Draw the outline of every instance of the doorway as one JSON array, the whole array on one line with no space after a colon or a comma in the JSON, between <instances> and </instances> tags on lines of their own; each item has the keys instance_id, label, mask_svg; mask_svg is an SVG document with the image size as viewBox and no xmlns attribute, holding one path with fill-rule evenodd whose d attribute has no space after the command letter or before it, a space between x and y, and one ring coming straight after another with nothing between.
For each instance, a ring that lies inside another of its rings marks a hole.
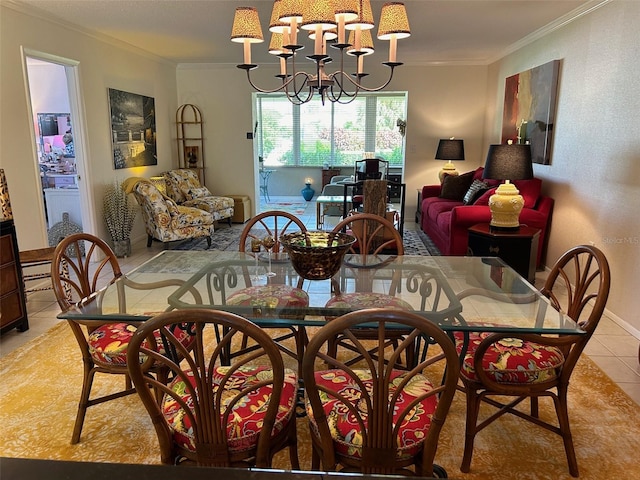
<instances>
[{"instance_id":1,"label":"doorway","mask_svg":"<svg viewBox=\"0 0 640 480\"><path fill-rule=\"evenodd\" d=\"M53 226L59 231L63 226L62 221L69 221L72 225L64 224L64 229L71 231L87 231L90 223L86 217L88 192L83 188L84 168L82 140L81 116L77 107L78 101L77 83L75 79L77 65L58 59L53 59L46 55L29 52L25 52L26 77L34 131L36 168L39 173L40 183L37 187L41 194L45 223L43 227L49 235ZM53 239L49 238L50 245Z\"/></svg>"}]
</instances>

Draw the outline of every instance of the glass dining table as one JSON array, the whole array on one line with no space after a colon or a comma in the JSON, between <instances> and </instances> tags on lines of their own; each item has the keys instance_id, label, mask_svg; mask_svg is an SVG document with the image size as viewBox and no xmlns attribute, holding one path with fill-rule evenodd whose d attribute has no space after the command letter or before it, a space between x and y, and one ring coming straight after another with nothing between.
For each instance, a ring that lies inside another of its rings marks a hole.
<instances>
[{"instance_id":1,"label":"glass dining table","mask_svg":"<svg viewBox=\"0 0 640 480\"><path fill-rule=\"evenodd\" d=\"M339 272L330 280L304 280L302 287L309 295L309 305L304 307L281 307L276 299L266 296L244 305L228 305L225 300L235 292L250 286L284 283L296 286L300 279L286 254L272 257L272 268L276 276L266 277L267 258L238 252L216 251L167 251L160 253L132 270L124 277L100 290L71 309L58 315L62 319L75 319L141 322L159 313L176 309L207 308L237 313L264 328L300 329L322 326L332 318L366 306L362 303L355 306L328 307L327 303L334 295L358 292L373 292L386 294L409 304L415 313L436 324L448 332L461 331L511 332L549 334L579 334L583 332L573 320L553 308L546 297L514 270L496 257L371 256L346 255ZM148 289L143 286L152 282L157 286L160 280L167 280L166 285Z\"/></svg>"}]
</instances>

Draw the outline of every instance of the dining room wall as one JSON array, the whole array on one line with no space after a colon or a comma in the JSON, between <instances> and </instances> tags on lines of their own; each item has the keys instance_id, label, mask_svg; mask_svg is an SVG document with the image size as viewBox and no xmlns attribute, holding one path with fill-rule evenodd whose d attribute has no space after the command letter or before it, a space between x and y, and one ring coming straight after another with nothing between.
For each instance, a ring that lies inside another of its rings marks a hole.
<instances>
[{"instance_id":1,"label":"dining room wall","mask_svg":"<svg viewBox=\"0 0 640 480\"><path fill-rule=\"evenodd\" d=\"M7 177L20 250L44 247L48 242L45 227L36 219L44 218L42 202L34 201L41 195L39 173L37 169L34 132L28 98L22 53L22 48L77 64L82 117L73 121L84 123L87 177L81 180L89 183L92 218L82 229L108 239L102 216L102 201L104 189L115 178L121 180L130 176L149 176L172 168L175 155L175 118L177 90L174 64L133 49L122 42L89 34L76 27L23 10L18 4L1 2L0 9L0 96L3 105L0 114L0 161ZM112 161L108 88L114 88L155 98L158 164L154 166L115 170ZM144 237L144 226L140 216L132 233L132 239Z\"/></svg>"},{"instance_id":2,"label":"dining room wall","mask_svg":"<svg viewBox=\"0 0 640 480\"><path fill-rule=\"evenodd\" d=\"M405 65L397 68L390 86L386 90L408 92L408 102L404 180L407 186L406 218L414 218L417 201L417 189L426 184L437 183L442 162L434 159L439 139L454 136L465 140L466 161L457 166L462 171L471 170L484 163L482 132L484 128L487 87L487 67L474 65ZM204 121L207 186L215 193L239 193L252 196L253 206L258 198L257 153L247 136L254 128L252 97L253 90L247 81L245 73L234 65L202 64L180 64L177 69L178 103L194 103L201 109ZM270 179L270 193L274 195L299 195L306 177L316 178L316 185L320 184L320 168L315 177L308 169L280 168ZM275 88L280 80L273 77L279 73L279 64L262 65L252 72L252 79L262 88ZM388 74L388 68L376 64L372 57L367 66L367 85L381 84Z\"/></svg>"},{"instance_id":3,"label":"dining room wall","mask_svg":"<svg viewBox=\"0 0 640 480\"><path fill-rule=\"evenodd\" d=\"M487 119L484 138L487 145L500 142L505 77L557 59L561 60L551 165L534 165L534 174L543 179L543 192L555 199L546 265L551 265L564 251L575 245L593 243L604 252L611 264L612 286L607 308L627 330L640 339L640 297L632 293L640 282L640 223L638 215L640 208L640 137L634 129L640 118L640 43L636 28L640 23L640 1L614 0L539 39L492 64L489 69Z\"/></svg>"}]
</instances>

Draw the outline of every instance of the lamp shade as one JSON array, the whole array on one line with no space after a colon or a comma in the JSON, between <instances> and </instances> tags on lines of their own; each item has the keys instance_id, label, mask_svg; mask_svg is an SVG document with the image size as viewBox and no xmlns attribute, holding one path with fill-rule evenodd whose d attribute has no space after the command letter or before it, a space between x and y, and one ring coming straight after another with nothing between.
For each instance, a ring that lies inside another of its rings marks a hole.
<instances>
[{"instance_id":1,"label":"lamp shade","mask_svg":"<svg viewBox=\"0 0 640 480\"><path fill-rule=\"evenodd\" d=\"M352 30L349 34L349 42L352 46L347 49L347 54L353 55L357 52L359 52L363 55L370 55L374 53L374 48L372 36L370 30L363 30L359 33L361 34L360 41L361 42L359 50L356 50L356 39L355 41L356 32Z\"/></svg>"},{"instance_id":2,"label":"lamp shade","mask_svg":"<svg viewBox=\"0 0 640 480\"><path fill-rule=\"evenodd\" d=\"M335 8L332 0L315 0L305 4L303 18L301 28L305 30L315 30L318 26L322 31L336 28L337 24L335 14Z\"/></svg>"},{"instance_id":3,"label":"lamp shade","mask_svg":"<svg viewBox=\"0 0 640 480\"><path fill-rule=\"evenodd\" d=\"M253 43L263 42L263 36L258 14L257 10L252 7L240 7L236 8L230 41L242 43L246 41Z\"/></svg>"},{"instance_id":4,"label":"lamp shade","mask_svg":"<svg viewBox=\"0 0 640 480\"><path fill-rule=\"evenodd\" d=\"M335 16L337 21L340 16L346 22L352 21L358 18L359 6L359 0L342 0L335 3Z\"/></svg>"},{"instance_id":5,"label":"lamp shade","mask_svg":"<svg viewBox=\"0 0 640 480\"><path fill-rule=\"evenodd\" d=\"M410 33L409 23L404 3L399 2L390 2L383 5L381 13L380 23L377 38L383 40L390 40L392 36L394 36L399 39L409 37Z\"/></svg>"},{"instance_id":6,"label":"lamp shade","mask_svg":"<svg viewBox=\"0 0 640 480\"><path fill-rule=\"evenodd\" d=\"M450 139L440 139L436 154L435 159L451 161L452 160L465 160L464 149L464 144L462 139Z\"/></svg>"},{"instance_id":7,"label":"lamp shade","mask_svg":"<svg viewBox=\"0 0 640 480\"><path fill-rule=\"evenodd\" d=\"M524 144L499 144L495 145L491 145L488 152L483 174L483 178L502 180L523 180L533 178L533 172L531 150L530 145Z\"/></svg>"},{"instance_id":8,"label":"lamp shade","mask_svg":"<svg viewBox=\"0 0 640 480\"><path fill-rule=\"evenodd\" d=\"M279 20L286 23L290 23L294 18L296 22L300 22L303 20L304 8L304 4L303 0L281 0L279 13Z\"/></svg>"},{"instance_id":9,"label":"lamp shade","mask_svg":"<svg viewBox=\"0 0 640 480\"><path fill-rule=\"evenodd\" d=\"M269 53L273 55L280 55L286 51L283 47L283 33L272 33L270 42L269 47Z\"/></svg>"},{"instance_id":10,"label":"lamp shade","mask_svg":"<svg viewBox=\"0 0 640 480\"><path fill-rule=\"evenodd\" d=\"M281 34L289 31L290 24L280 20L280 10L281 0L275 0L273 4L271 16L269 26L269 30L274 33L279 33Z\"/></svg>"},{"instance_id":11,"label":"lamp shade","mask_svg":"<svg viewBox=\"0 0 640 480\"><path fill-rule=\"evenodd\" d=\"M371 7L370 0L361 0L360 5L359 14L357 18L353 20L346 23L345 28L348 30L355 30L359 29L362 30L371 29L374 27L373 12Z\"/></svg>"}]
</instances>

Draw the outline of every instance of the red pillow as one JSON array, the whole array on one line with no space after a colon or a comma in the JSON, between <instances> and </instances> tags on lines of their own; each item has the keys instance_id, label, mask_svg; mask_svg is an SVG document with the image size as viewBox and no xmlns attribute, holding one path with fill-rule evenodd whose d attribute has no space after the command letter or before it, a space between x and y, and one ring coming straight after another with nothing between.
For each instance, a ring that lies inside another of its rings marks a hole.
<instances>
[{"instance_id":1,"label":"red pillow","mask_svg":"<svg viewBox=\"0 0 640 480\"><path fill-rule=\"evenodd\" d=\"M518 189L524 200L524 208L534 208L540 195L541 191L541 184L542 180L537 178L526 180L517 180L512 182L516 187Z\"/></svg>"},{"instance_id":2,"label":"red pillow","mask_svg":"<svg viewBox=\"0 0 640 480\"><path fill-rule=\"evenodd\" d=\"M484 167L478 167L474 172L473 176L473 180L484 180L483 177Z\"/></svg>"},{"instance_id":3,"label":"red pillow","mask_svg":"<svg viewBox=\"0 0 640 480\"><path fill-rule=\"evenodd\" d=\"M497 186L496 188L492 188L486 191L475 201L473 205L482 205L487 206L489 202L489 198L495 193Z\"/></svg>"},{"instance_id":4,"label":"red pillow","mask_svg":"<svg viewBox=\"0 0 640 480\"><path fill-rule=\"evenodd\" d=\"M517 180L512 182L519 191L520 195L522 195L524 202L524 208L534 208L540 195L541 189L541 179L533 178L535 179L523 180ZM488 205L490 196L494 194L497 188L492 188L484 193L483 195L474 202L474 205Z\"/></svg>"}]
</instances>

